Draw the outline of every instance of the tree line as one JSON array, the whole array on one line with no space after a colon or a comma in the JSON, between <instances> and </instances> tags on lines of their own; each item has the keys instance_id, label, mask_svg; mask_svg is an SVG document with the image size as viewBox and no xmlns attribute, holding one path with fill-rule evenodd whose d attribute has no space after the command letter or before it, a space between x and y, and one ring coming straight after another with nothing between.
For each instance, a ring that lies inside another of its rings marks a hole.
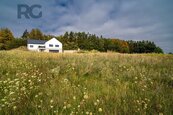
<instances>
[{"instance_id":1,"label":"tree line","mask_svg":"<svg viewBox=\"0 0 173 115\"><path fill-rule=\"evenodd\" d=\"M47 40L49 40L54 37L58 39L63 45L63 49L68 50L75 50L79 49L84 50L97 50L101 52L105 52L110 51L124 53L163 53L163 50L154 43L155 42L149 41L131 41L133 40L128 41L117 39L109 38L105 38L102 36L97 36L94 34L87 33L83 32L65 32L65 34L60 36L47 35L42 32L38 29L33 29L29 32L26 30L24 31L22 36L19 38L15 38L13 35L13 34L10 29L6 28L1 28L0 31L0 50L7 50L15 48L22 46L26 46L27 44L27 39Z\"/></svg>"}]
</instances>

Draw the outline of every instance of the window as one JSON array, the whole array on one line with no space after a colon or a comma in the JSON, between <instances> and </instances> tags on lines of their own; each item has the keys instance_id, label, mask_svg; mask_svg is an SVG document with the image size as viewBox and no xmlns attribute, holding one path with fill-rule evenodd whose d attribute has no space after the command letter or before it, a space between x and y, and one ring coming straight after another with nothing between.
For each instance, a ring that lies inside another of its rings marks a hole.
<instances>
[{"instance_id":1,"label":"window","mask_svg":"<svg viewBox=\"0 0 173 115\"><path fill-rule=\"evenodd\" d=\"M55 45L55 47L59 47L59 45Z\"/></svg>"},{"instance_id":2,"label":"window","mask_svg":"<svg viewBox=\"0 0 173 115\"><path fill-rule=\"evenodd\" d=\"M49 47L53 47L53 44L49 44Z\"/></svg>"},{"instance_id":3,"label":"window","mask_svg":"<svg viewBox=\"0 0 173 115\"><path fill-rule=\"evenodd\" d=\"M49 50L49 52L58 53L60 51L58 50Z\"/></svg>"},{"instance_id":4,"label":"window","mask_svg":"<svg viewBox=\"0 0 173 115\"><path fill-rule=\"evenodd\" d=\"M33 48L33 45L30 45L30 48Z\"/></svg>"}]
</instances>

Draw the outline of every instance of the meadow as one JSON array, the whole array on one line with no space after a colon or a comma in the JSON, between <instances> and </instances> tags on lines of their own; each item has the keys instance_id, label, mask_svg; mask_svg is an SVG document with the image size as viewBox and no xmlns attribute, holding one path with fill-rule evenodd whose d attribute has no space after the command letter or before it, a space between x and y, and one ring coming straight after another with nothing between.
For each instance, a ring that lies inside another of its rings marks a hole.
<instances>
[{"instance_id":1,"label":"meadow","mask_svg":"<svg viewBox=\"0 0 173 115\"><path fill-rule=\"evenodd\" d=\"M11 51L0 51L0 114L11 114L15 115L28 114L39 114L62 115L104 115L122 115L126 114L131 115L131 114L142 115L148 114L159 115L169 115L173 114L173 56L164 54L134 54L104 53L85 53L65 54L43 53L31 52L25 51L13 50Z\"/></svg>"}]
</instances>

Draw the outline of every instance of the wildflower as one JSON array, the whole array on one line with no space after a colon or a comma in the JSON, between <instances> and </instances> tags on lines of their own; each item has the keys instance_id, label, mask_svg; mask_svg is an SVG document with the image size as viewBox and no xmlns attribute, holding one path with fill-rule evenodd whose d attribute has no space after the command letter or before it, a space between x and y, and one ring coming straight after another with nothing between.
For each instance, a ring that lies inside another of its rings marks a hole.
<instances>
[{"instance_id":1,"label":"wildflower","mask_svg":"<svg viewBox=\"0 0 173 115\"><path fill-rule=\"evenodd\" d=\"M97 98L97 102L99 103L100 102Z\"/></svg>"},{"instance_id":2,"label":"wildflower","mask_svg":"<svg viewBox=\"0 0 173 115\"><path fill-rule=\"evenodd\" d=\"M97 104L97 102L94 102L95 107Z\"/></svg>"},{"instance_id":3,"label":"wildflower","mask_svg":"<svg viewBox=\"0 0 173 115\"><path fill-rule=\"evenodd\" d=\"M38 79L38 82L41 82L41 79Z\"/></svg>"},{"instance_id":4,"label":"wildflower","mask_svg":"<svg viewBox=\"0 0 173 115\"><path fill-rule=\"evenodd\" d=\"M35 95L35 98L39 97L37 96L39 95Z\"/></svg>"},{"instance_id":5,"label":"wildflower","mask_svg":"<svg viewBox=\"0 0 173 115\"><path fill-rule=\"evenodd\" d=\"M66 103L68 102L64 102L64 105L68 104Z\"/></svg>"},{"instance_id":6,"label":"wildflower","mask_svg":"<svg viewBox=\"0 0 173 115\"><path fill-rule=\"evenodd\" d=\"M70 108L71 106L71 104L69 104L68 103L67 108Z\"/></svg>"},{"instance_id":7,"label":"wildflower","mask_svg":"<svg viewBox=\"0 0 173 115\"><path fill-rule=\"evenodd\" d=\"M38 108L41 108L40 104L39 106L38 104Z\"/></svg>"},{"instance_id":8,"label":"wildflower","mask_svg":"<svg viewBox=\"0 0 173 115\"><path fill-rule=\"evenodd\" d=\"M159 115L163 115L163 113L159 113Z\"/></svg>"},{"instance_id":9,"label":"wildflower","mask_svg":"<svg viewBox=\"0 0 173 115\"><path fill-rule=\"evenodd\" d=\"M53 103L53 100L50 100L50 103Z\"/></svg>"},{"instance_id":10,"label":"wildflower","mask_svg":"<svg viewBox=\"0 0 173 115\"><path fill-rule=\"evenodd\" d=\"M74 112L73 111L69 114L72 115L73 115Z\"/></svg>"},{"instance_id":11,"label":"wildflower","mask_svg":"<svg viewBox=\"0 0 173 115\"><path fill-rule=\"evenodd\" d=\"M53 108L52 104L50 107Z\"/></svg>"},{"instance_id":12,"label":"wildflower","mask_svg":"<svg viewBox=\"0 0 173 115\"><path fill-rule=\"evenodd\" d=\"M68 107L64 106L63 109L66 109Z\"/></svg>"},{"instance_id":13,"label":"wildflower","mask_svg":"<svg viewBox=\"0 0 173 115\"><path fill-rule=\"evenodd\" d=\"M10 92L10 94L9 95L15 94L13 93L15 92Z\"/></svg>"},{"instance_id":14,"label":"wildflower","mask_svg":"<svg viewBox=\"0 0 173 115\"><path fill-rule=\"evenodd\" d=\"M40 92L39 93L38 95L42 95L44 93Z\"/></svg>"},{"instance_id":15,"label":"wildflower","mask_svg":"<svg viewBox=\"0 0 173 115\"><path fill-rule=\"evenodd\" d=\"M73 99L76 100L76 98L77 97L73 96Z\"/></svg>"},{"instance_id":16,"label":"wildflower","mask_svg":"<svg viewBox=\"0 0 173 115\"><path fill-rule=\"evenodd\" d=\"M99 108L98 111L101 112L102 112L102 108Z\"/></svg>"},{"instance_id":17,"label":"wildflower","mask_svg":"<svg viewBox=\"0 0 173 115\"><path fill-rule=\"evenodd\" d=\"M15 106L13 106L13 109L16 110L18 108Z\"/></svg>"},{"instance_id":18,"label":"wildflower","mask_svg":"<svg viewBox=\"0 0 173 115\"><path fill-rule=\"evenodd\" d=\"M24 91L27 89L24 87L22 87L21 90Z\"/></svg>"},{"instance_id":19,"label":"wildflower","mask_svg":"<svg viewBox=\"0 0 173 115\"><path fill-rule=\"evenodd\" d=\"M86 112L87 115L90 113L88 112Z\"/></svg>"},{"instance_id":20,"label":"wildflower","mask_svg":"<svg viewBox=\"0 0 173 115\"><path fill-rule=\"evenodd\" d=\"M84 94L84 99L88 99L89 96L86 94L85 96Z\"/></svg>"},{"instance_id":21,"label":"wildflower","mask_svg":"<svg viewBox=\"0 0 173 115\"><path fill-rule=\"evenodd\" d=\"M5 107L4 103L3 105L2 103L1 107Z\"/></svg>"},{"instance_id":22,"label":"wildflower","mask_svg":"<svg viewBox=\"0 0 173 115\"><path fill-rule=\"evenodd\" d=\"M43 101L44 100L40 100L41 104Z\"/></svg>"},{"instance_id":23,"label":"wildflower","mask_svg":"<svg viewBox=\"0 0 173 115\"><path fill-rule=\"evenodd\" d=\"M80 108L80 105L78 105L78 108Z\"/></svg>"},{"instance_id":24,"label":"wildflower","mask_svg":"<svg viewBox=\"0 0 173 115\"><path fill-rule=\"evenodd\" d=\"M91 111L89 115L92 115L92 113Z\"/></svg>"}]
</instances>

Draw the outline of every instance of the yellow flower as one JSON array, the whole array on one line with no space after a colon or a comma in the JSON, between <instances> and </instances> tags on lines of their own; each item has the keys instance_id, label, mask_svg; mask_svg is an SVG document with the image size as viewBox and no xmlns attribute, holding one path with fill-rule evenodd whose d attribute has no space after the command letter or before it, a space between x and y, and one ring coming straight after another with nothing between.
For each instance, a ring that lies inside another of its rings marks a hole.
<instances>
[{"instance_id":1,"label":"yellow flower","mask_svg":"<svg viewBox=\"0 0 173 115\"><path fill-rule=\"evenodd\" d=\"M97 98L97 102L99 103L100 102Z\"/></svg>"},{"instance_id":2,"label":"yellow flower","mask_svg":"<svg viewBox=\"0 0 173 115\"><path fill-rule=\"evenodd\" d=\"M66 109L68 107L64 106L63 109Z\"/></svg>"},{"instance_id":3,"label":"yellow flower","mask_svg":"<svg viewBox=\"0 0 173 115\"><path fill-rule=\"evenodd\" d=\"M97 104L97 102L94 102L95 107Z\"/></svg>"},{"instance_id":4,"label":"yellow flower","mask_svg":"<svg viewBox=\"0 0 173 115\"><path fill-rule=\"evenodd\" d=\"M69 104L68 103L67 108L70 108L71 106L71 104Z\"/></svg>"},{"instance_id":5,"label":"yellow flower","mask_svg":"<svg viewBox=\"0 0 173 115\"><path fill-rule=\"evenodd\" d=\"M159 115L163 115L163 113L159 113Z\"/></svg>"},{"instance_id":6,"label":"yellow flower","mask_svg":"<svg viewBox=\"0 0 173 115\"><path fill-rule=\"evenodd\" d=\"M77 97L73 96L73 99L76 100L76 98Z\"/></svg>"},{"instance_id":7,"label":"yellow flower","mask_svg":"<svg viewBox=\"0 0 173 115\"><path fill-rule=\"evenodd\" d=\"M84 99L88 99L90 97L87 95L88 94L84 95Z\"/></svg>"},{"instance_id":8,"label":"yellow flower","mask_svg":"<svg viewBox=\"0 0 173 115\"><path fill-rule=\"evenodd\" d=\"M98 111L101 112L102 112L102 108L99 108Z\"/></svg>"},{"instance_id":9,"label":"yellow flower","mask_svg":"<svg viewBox=\"0 0 173 115\"><path fill-rule=\"evenodd\" d=\"M50 100L50 103L53 103L53 100Z\"/></svg>"},{"instance_id":10,"label":"yellow flower","mask_svg":"<svg viewBox=\"0 0 173 115\"><path fill-rule=\"evenodd\" d=\"M18 108L15 106L13 106L13 109L16 110Z\"/></svg>"},{"instance_id":11,"label":"yellow flower","mask_svg":"<svg viewBox=\"0 0 173 115\"><path fill-rule=\"evenodd\" d=\"M53 108L52 104L50 107Z\"/></svg>"}]
</instances>

